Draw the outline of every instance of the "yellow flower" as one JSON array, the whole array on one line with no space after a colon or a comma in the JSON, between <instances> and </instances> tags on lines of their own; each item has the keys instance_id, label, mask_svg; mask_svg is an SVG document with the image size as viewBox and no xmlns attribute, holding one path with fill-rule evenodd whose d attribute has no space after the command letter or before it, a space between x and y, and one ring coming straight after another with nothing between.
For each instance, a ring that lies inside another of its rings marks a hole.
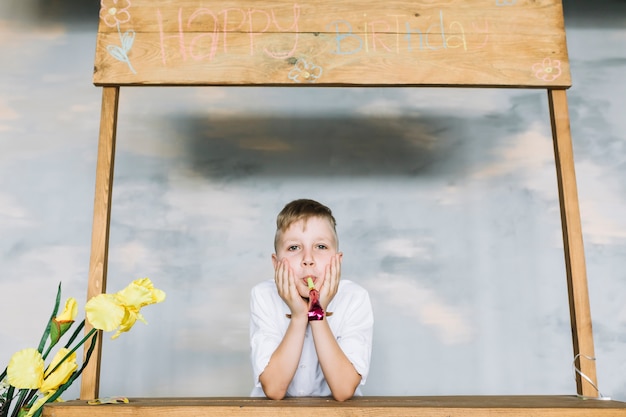
<instances>
[{"instance_id":1,"label":"yellow flower","mask_svg":"<svg viewBox=\"0 0 626 417\"><path fill-rule=\"evenodd\" d=\"M85 309L88 320L95 328L106 331L111 331L117 328L117 332L112 337L112 339L119 337L121 333L129 331L138 320L147 323L139 311L144 306L161 302L165 299L165 292L154 287L150 279L146 278L142 278L134 281L125 288L114 295L104 294L98 295L87 302Z\"/></svg>"},{"instance_id":2,"label":"yellow flower","mask_svg":"<svg viewBox=\"0 0 626 417\"><path fill-rule=\"evenodd\" d=\"M165 293L159 289L155 289L150 279L146 278L142 278L134 281L125 288L116 294L121 304L122 304L129 308L138 310L142 307L161 302L165 299Z\"/></svg>"},{"instance_id":3,"label":"yellow flower","mask_svg":"<svg viewBox=\"0 0 626 417\"><path fill-rule=\"evenodd\" d=\"M44 362L41 354L37 349L29 348L16 352L11 358L7 368L7 376L9 384L19 389L37 389L42 385L44 372Z\"/></svg>"},{"instance_id":4,"label":"yellow flower","mask_svg":"<svg viewBox=\"0 0 626 417\"><path fill-rule=\"evenodd\" d=\"M90 299L85 306L85 312L88 320L94 328L108 332L113 330L120 326L125 314L125 310L123 306L118 303L116 298L114 295L106 294L100 294Z\"/></svg>"},{"instance_id":5,"label":"yellow flower","mask_svg":"<svg viewBox=\"0 0 626 417\"><path fill-rule=\"evenodd\" d=\"M56 321L61 322L74 321L77 314L78 309L76 300L71 297L66 300L65 307L62 313L56 317Z\"/></svg>"},{"instance_id":6,"label":"yellow flower","mask_svg":"<svg viewBox=\"0 0 626 417\"><path fill-rule=\"evenodd\" d=\"M39 390L43 393L47 393L51 391L55 391L63 384L68 381L71 376L77 368L76 359L76 353L74 352L70 355L69 355L67 359L63 360L70 350L62 347L57 353L52 360L44 376L44 380Z\"/></svg>"},{"instance_id":7,"label":"yellow flower","mask_svg":"<svg viewBox=\"0 0 626 417\"><path fill-rule=\"evenodd\" d=\"M24 416L27 417L32 417L39 409L41 407L49 401L50 397L55 394L55 391L50 392L44 396L37 399L33 405L28 411L28 413ZM21 417L22 413L20 413Z\"/></svg>"},{"instance_id":8,"label":"yellow flower","mask_svg":"<svg viewBox=\"0 0 626 417\"><path fill-rule=\"evenodd\" d=\"M62 313L53 318L50 323L50 332L51 344L55 346L58 341L72 325L77 314L78 309L76 300L73 298L68 298L65 304L65 307Z\"/></svg>"},{"instance_id":9,"label":"yellow flower","mask_svg":"<svg viewBox=\"0 0 626 417\"><path fill-rule=\"evenodd\" d=\"M115 339L120 336L124 332L128 332L133 326L138 319L147 324L147 323L143 317L140 313L127 308L126 307L124 317L117 331L111 338Z\"/></svg>"},{"instance_id":10,"label":"yellow flower","mask_svg":"<svg viewBox=\"0 0 626 417\"><path fill-rule=\"evenodd\" d=\"M111 338L116 339L121 333L129 331L138 320L148 324L140 312L141 307L161 302L165 299L165 293L161 290L154 288L153 284L149 278L142 278L134 281L122 290L115 294L115 296L120 304L124 307L125 311L124 317L117 332Z\"/></svg>"}]
</instances>

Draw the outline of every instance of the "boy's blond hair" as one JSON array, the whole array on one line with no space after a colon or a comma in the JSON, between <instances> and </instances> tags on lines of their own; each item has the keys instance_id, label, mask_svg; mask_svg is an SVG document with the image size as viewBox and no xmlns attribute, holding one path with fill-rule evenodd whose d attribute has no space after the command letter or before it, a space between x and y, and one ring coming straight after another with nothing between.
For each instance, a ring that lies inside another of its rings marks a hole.
<instances>
[{"instance_id":1,"label":"boy's blond hair","mask_svg":"<svg viewBox=\"0 0 626 417\"><path fill-rule=\"evenodd\" d=\"M285 231L294 223L300 220L305 220L313 217L317 217L327 219L331 225L335 236L337 247L338 245L338 239L336 229L336 221L330 208L314 200L308 199L297 199L285 205L285 206L278 215L276 221L276 231L274 244L276 249L281 233Z\"/></svg>"}]
</instances>

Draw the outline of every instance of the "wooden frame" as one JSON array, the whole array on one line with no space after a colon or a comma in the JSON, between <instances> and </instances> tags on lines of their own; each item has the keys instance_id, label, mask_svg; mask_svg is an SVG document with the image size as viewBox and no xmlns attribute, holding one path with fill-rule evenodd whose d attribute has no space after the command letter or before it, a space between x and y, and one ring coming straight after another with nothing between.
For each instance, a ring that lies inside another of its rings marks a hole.
<instances>
[{"instance_id":1,"label":"wooden frame","mask_svg":"<svg viewBox=\"0 0 626 417\"><path fill-rule=\"evenodd\" d=\"M102 0L93 83L103 88L88 293L88 299L106 290L109 232L118 104L121 86L160 85L187 86L371 86L501 88L539 88L547 90L552 131L561 215L573 345L573 359L580 373L575 376L578 395L591 398L598 398L596 370L593 359L594 349L584 253L566 91L571 85L561 0L460 0L438 1L309 0L296 3L283 0L266 1L202 0L120 0L107 6L108 0ZM336 415L353 415L352 408L376 414L446 416L461 413L466 416L491 415L522 416L531 410L542 415L626 415L626 405L612 401L582 401L575 397L449 397L363 398L351 400L349 407L324 399L303 399L280 402L246 399L136 399L123 415L250 415L293 415L304 411ZM101 347L99 341L94 357L82 375L81 400L98 397ZM44 416L98 414L98 407L86 411L84 400L73 404L45 406Z\"/></svg>"},{"instance_id":2,"label":"wooden frame","mask_svg":"<svg viewBox=\"0 0 626 417\"><path fill-rule=\"evenodd\" d=\"M341 417L351 416L436 417L523 417L534 416L557 417L626 417L626 410L622 402L582 400L573 396L438 396L435 397L356 397L351 400L340 403L327 398L291 398L279 401L255 398L143 398L131 399L129 404L94 406L88 405L86 401L75 401L46 405L43 415L47 417L108 417L117 413L129 417L251 417L291 417L314 416Z\"/></svg>"}]
</instances>

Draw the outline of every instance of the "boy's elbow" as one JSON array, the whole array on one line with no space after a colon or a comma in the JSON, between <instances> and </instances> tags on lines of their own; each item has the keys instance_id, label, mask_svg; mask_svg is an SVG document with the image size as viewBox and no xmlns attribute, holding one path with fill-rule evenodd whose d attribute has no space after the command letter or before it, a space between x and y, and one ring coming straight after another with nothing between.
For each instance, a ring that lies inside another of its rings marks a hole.
<instances>
[{"instance_id":1,"label":"boy's elbow","mask_svg":"<svg viewBox=\"0 0 626 417\"><path fill-rule=\"evenodd\" d=\"M336 385L333 387L331 387L331 392L333 397L336 401L341 402L351 399L354 395L361 381L361 375L355 373L355 378L352 380L346 381L342 384Z\"/></svg>"},{"instance_id":2,"label":"boy's elbow","mask_svg":"<svg viewBox=\"0 0 626 417\"><path fill-rule=\"evenodd\" d=\"M356 390L356 387L352 388L347 387L343 389L338 389L332 390L332 395L335 400L339 402L342 402L350 399L353 397Z\"/></svg>"},{"instance_id":3,"label":"boy's elbow","mask_svg":"<svg viewBox=\"0 0 626 417\"><path fill-rule=\"evenodd\" d=\"M266 397L272 400L281 400L285 398L287 391L286 386L285 388L277 386L273 386L270 384L264 384L262 381L261 384L262 388Z\"/></svg>"},{"instance_id":4,"label":"boy's elbow","mask_svg":"<svg viewBox=\"0 0 626 417\"><path fill-rule=\"evenodd\" d=\"M346 392L344 393L337 393L333 392L333 397L336 401L341 402L351 399L353 397L353 393Z\"/></svg>"},{"instance_id":5,"label":"boy's elbow","mask_svg":"<svg viewBox=\"0 0 626 417\"><path fill-rule=\"evenodd\" d=\"M285 398L286 392L279 390L273 390L275 391L269 390L264 390L265 394L268 399L275 400L281 400Z\"/></svg>"}]
</instances>

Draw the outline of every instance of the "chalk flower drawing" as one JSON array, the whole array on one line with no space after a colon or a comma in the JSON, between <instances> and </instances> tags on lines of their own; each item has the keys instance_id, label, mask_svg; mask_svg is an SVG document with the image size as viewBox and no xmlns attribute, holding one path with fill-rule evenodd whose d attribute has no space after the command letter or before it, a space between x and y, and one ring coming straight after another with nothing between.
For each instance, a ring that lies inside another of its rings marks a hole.
<instances>
[{"instance_id":1,"label":"chalk flower drawing","mask_svg":"<svg viewBox=\"0 0 626 417\"><path fill-rule=\"evenodd\" d=\"M541 62L535 63L532 67L535 77L544 81L553 81L559 77L562 73L561 66L561 61L548 58L546 58Z\"/></svg>"},{"instance_id":2,"label":"chalk flower drawing","mask_svg":"<svg viewBox=\"0 0 626 417\"><path fill-rule=\"evenodd\" d=\"M106 25L110 27L116 27L120 36L121 46L115 45L107 45L107 51L116 59L127 64L130 70L135 74L136 73L128 57L128 53L132 47L135 36L135 31L131 29L122 34L120 25L129 21L131 16L128 10L131 5L130 0L101 0L101 7L99 15Z\"/></svg>"},{"instance_id":3,"label":"chalk flower drawing","mask_svg":"<svg viewBox=\"0 0 626 417\"><path fill-rule=\"evenodd\" d=\"M322 68L312 63L308 63L308 62L302 59L298 59L293 67L288 74L288 78L297 83L313 83L321 77L322 73Z\"/></svg>"}]
</instances>

